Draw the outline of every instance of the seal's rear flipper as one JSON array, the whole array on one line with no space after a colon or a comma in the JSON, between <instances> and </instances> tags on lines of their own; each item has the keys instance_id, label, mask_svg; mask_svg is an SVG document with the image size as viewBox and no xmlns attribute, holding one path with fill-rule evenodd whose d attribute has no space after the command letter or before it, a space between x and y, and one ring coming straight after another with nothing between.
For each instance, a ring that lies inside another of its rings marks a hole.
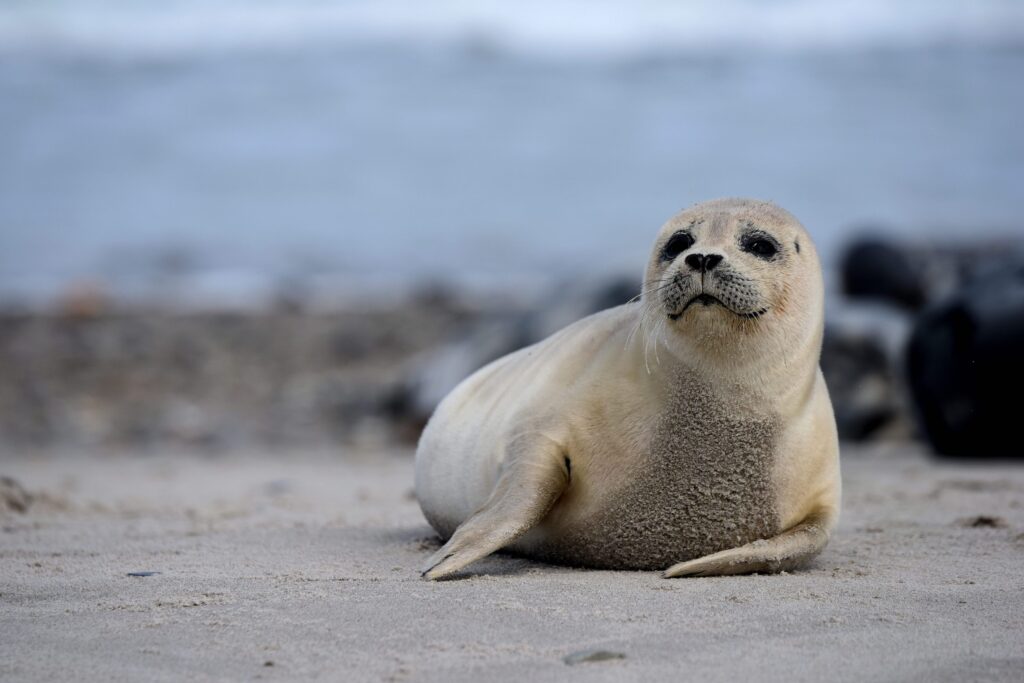
<instances>
[{"instance_id":1,"label":"seal's rear flipper","mask_svg":"<svg viewBox=\"0 0 1024 683\"><path fill-rule=\"evenodd\" d=\"M541 445L541 451L516 460L503 472L488 500L483 507L456 529L450 540L430 558L424 566L422 577L432 580L445 577L513 542L541 521L566 488L570 480L569 461L552 442Z\"/></svg>"},{"instance_id":2,"label":"seal's rear flipper","mask_svg":"<svg viewBox=\"0 0 1024 683\"><path fill-rule=\"evenodd\" d=\"M820 553L827 543L833 515L819 512L811 515L801 523L770 539L755 541L746 545L674 565L664 572L664 578L700 576L714 576L756 573L775 573L798 568Z\"/></svg>"}]
</instances>

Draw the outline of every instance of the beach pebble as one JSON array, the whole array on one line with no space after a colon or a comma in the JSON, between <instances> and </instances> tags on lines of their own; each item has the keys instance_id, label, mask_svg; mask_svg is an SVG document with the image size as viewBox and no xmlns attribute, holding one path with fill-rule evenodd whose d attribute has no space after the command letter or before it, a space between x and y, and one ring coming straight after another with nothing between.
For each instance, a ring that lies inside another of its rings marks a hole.
<instances>
[{"instance_id":1,"label":"beach pebble","mask_svg":"<svg viewBox=\"0 0 1024 683\"><path fill-rule=\"evenodd\" d=\"M980 515L962 520L960 525L971 528L1007 528L1007 523L1003 518L989 515Z\"/></svg>"},{"instance_id":2,"label":"beach pebble","mask_svg":"<svg viewBox=\"0 0 1024 683\"><path fill-rule=\"evenodd\" d=\"M571 653L563 658L564 663L570 666L585 663L600 662L625 659L626 655L622 653L599 649L587 649Z\"/></svg>"}]
</instances>

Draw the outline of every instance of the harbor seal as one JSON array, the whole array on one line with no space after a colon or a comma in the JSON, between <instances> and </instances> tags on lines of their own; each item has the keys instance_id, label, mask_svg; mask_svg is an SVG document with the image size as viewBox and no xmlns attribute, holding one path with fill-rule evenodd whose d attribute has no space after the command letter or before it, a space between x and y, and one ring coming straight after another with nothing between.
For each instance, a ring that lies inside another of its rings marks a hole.
<instances>
[{"instance_id":1,"label":"harbor seal","mask_svg":"<svg viewBox=\"0 0 1024 683\"><path fill-rule=\"evenodd\" d=\"M672 217L661 229L647 265L643 291L637 301L590 316L540 342L491 363L465 380L443 400L424 429L416 454L416 495L426 519L447 542L424 564L424 578L443 578L500 549L552 563L607 569L663 570L666 577L774 572L800 567L823 549L836 522L841 492L836 425L819 361L823 330L824 288L817 252L806 231L791 214L769 202L725 198L696 205Z\"/></svg>"}]
</instances>

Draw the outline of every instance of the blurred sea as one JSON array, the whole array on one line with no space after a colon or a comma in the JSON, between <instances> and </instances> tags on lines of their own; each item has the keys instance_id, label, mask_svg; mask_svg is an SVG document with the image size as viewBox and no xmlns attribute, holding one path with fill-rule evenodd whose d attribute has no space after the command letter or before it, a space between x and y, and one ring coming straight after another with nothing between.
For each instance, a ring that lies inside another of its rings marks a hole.
<instances>
[{"instance_id":1,"label":"blurred sea","mask_svg":"<svg viewBox=\"0 0 1024 683\"><path fill-rule=\"evenodd\" d=\"M236 303L263 299L282 286L388 292L427 279L468 282L479 288L537 289L570 276L642 271L650 241L665 218L692 202L730 194L774 199L809 226L827 260L856 225L875 224L930 241L973 239L992 232L1024 234L1019 205L1024 183L1024 4L1013 0L649 1L410 2L402 1L6 0L0 7L0 301L43 305L73 281L94 281L127 298L160 296L172 276L183 301Z\"/></svg>"}]
</instances>

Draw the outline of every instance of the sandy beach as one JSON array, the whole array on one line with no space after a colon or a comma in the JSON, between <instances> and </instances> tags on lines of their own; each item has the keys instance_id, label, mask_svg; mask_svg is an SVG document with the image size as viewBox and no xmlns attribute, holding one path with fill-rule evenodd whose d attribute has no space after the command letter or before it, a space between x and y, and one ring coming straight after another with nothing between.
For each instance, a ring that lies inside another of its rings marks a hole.
<instances>
[{"instance_id":1,"label":"sandy beach","mask_svg":"<svg viewBox=\"0 0 1024 683\"><path fill-rule=\"evenodd\" d=\"M579 570L499 555L481 562L457 579L429 584L415 571L438 541L419 513L412 491L412 456L408 451L366 453L306 452L202 456L185 453L104 455L72 453L6 457L0 473L17 481L33 497L25 511L8 483L0 539L0 678L7 680L348 680L387 681L568 680L1020 680L1024 673L1024 469L1006 465L937 464L910 447L880 446L844 452L844 513L838 535L809 569L784 575L665 580L654 573Z\"/></svg>"},{"instance_id":2,"label":"sandy beach","mask_svg":"<svg viewBox=\"0 0 1024 683\"><path fill-rule=\"evenodd\" d=\"M762 0L473 2L274 0L78 0L0 4L0 683L68 681L804 681L1024 681L1024 459L1015 389L1024 385L1024 87L1024 3L998 0L766 2ZM425 582L418 571L441 543L416 504L413 450L443 398L474 372L602 310L631 305L614 324L639 321L646 374L665 357L665 378L641 376L630 346L584 322L571 346L522 371L456 425L469 439L502 426L507 441L550 414L572 413L570 430L622 437L621 454L659 456L643 478L614 464L565 459L567 477L622 479L586 533L627 556L630 533L684 533L691 518L715 519L730 533L772 534L768 446L831 439L818 381L803 395L781 388L820 365L842 447L843 513L830 545L806 569L774 575L664 580L659 572L603 571L552 565L498 553L441 582ZM718 474L687 482L717 510L689 496L651 525L634 512L663 494L678 497L670 454L691 458L696 446ZM746 210L665 223L682 208L724 196L771 200L806 226L808 240L774 212ZM718 322L683 330L693 302L734 312L734 340ZM596 519L625 520L632 531L612 536ZM1006 461L943 461L933 454Z\"/></svg>"}]
</instances>

